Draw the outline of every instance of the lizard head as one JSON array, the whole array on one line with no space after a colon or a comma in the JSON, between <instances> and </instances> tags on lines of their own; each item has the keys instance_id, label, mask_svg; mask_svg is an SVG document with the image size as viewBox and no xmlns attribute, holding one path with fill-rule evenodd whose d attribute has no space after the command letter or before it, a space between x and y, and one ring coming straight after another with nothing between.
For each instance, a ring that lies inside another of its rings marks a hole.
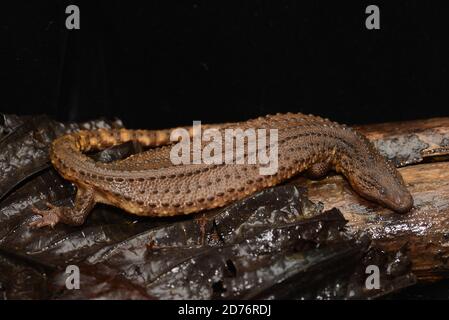
<instances>
[{"instance_id":1,"label":"lizard head","mask_svg":"<svg viewBox=\"0 0 449 320\"><path fill-rule=\"evenodd\" d=\"M382 156L376 152L373 158L364 163L363 170L358 170L349 180L352 187L363 197L374 202L378 203L399 213L405 213L411 210L413 206L413 199L405 184L403 179L397 169Z\"/></svg>"}]
</instances>

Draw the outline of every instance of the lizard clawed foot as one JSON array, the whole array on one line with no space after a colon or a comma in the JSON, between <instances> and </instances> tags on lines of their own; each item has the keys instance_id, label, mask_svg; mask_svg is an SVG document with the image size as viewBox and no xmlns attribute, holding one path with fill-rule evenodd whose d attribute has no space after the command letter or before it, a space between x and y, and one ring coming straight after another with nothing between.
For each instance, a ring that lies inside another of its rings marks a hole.
<instances>
[{"instance_id":1,"label":"lizard clawed foot","mask_svg":"<svg viewBox=\"0 0 449 320\"><path fill-rule=\"evenodd\" d=\"M30 223L30 227L39 228L45 227L46 226L50 226L53 228L61 219L61 212L63 209L62 207L58 207L50 203L46 202L46 206L48 207L48 210L42 210L37 208L33 206L31 209L34 213L41 216L41 218L37 220Z\"/></svg>"}]
</instances>

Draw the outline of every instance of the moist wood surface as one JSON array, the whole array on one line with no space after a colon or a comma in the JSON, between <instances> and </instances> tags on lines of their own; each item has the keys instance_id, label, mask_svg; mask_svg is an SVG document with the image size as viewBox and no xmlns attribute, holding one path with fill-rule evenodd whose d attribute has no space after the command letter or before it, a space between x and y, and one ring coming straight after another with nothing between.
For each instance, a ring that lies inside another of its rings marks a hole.
<instances>
[{"instance_id":1,"label":"moist wood surface","mask_svg":"<svg viewBox=\"0 0 449 320\"><path fill-rule=\"evenodd\" d=\"M393 124L380 124L358 127L361 132L381 146L395 139L401 139L401 144L389 150L389 157L394 158L401 152L405 154L405 149L415 153L420 156L415 159L417 163L399 169L415 201L414 209L403 215L397 215L386 209L366 201L353 192L345 179L337 175L329 176L319 181L313 181L303 178L295 179L292 183L309 186L309 195L312 201L321 201L326 208L338 207L348 221L348 229L356 234L368 234L374 241L375 245L387 251L393 252L401 248L407 252L412 261L412 268L420 281L431 281L449 277L449 163L445 160L448 153L446 144L449 138L449 118L440 118L420 121L416 121ZM435 160L440 162L426 162Z\"/></svg>"}]
</instances>

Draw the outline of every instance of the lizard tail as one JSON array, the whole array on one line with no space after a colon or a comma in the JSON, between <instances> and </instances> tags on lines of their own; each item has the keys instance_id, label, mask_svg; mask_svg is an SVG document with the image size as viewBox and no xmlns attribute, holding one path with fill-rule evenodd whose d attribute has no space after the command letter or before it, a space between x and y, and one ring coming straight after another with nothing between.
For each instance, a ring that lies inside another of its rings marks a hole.
<instances>
[{"instance_id":1,"label":"lizard tail","mask_svg":"<svg viewBox=\"0 0 449 320\"><path fill-rule=\"evenodd\" d=\"M145 147L156 147L166 145L172 143L170 140L170 136L173 131L177 129L183 129L188 131L190 137L192 137L194 133L192 126L185 126L187 127L182 127L158 130L147 130L115 129L82 130L78 132L67 135L57 139L53 143L53 149L57 149L58 145L61 145L63 140L71 140L71 144L75 143L77 151L86 152L96 150L100 150L117 145L131 141L137 141ZM202 125L203 129L215 128L218 129L225 128L239 123L226 123L222 124L208 124Z\"/></svg>"},{"instance_id":2,"label":"lizard tail","mask_svg":"<svg viewBox=\"0 0 449 320\"><path fill-rule=\"evenodd\" d=\"M101 150L130 141L137 141L146 147L155 147L169 144L171 129L159 130L151 130L107 129L100 129L98 130L84 130L62 136L54 140L50 149L50 158L52 163L61 174L69 179L70 172L89 172L95 168L94 161L83 153L91 151Z\"/></svg>"},{"instance_id":3,"label":"lizard tail","mask_svg":"<svg viewBox=\"0 0 449 320\"><path fill-rule=\"evenodd\" d=\"M171 129L161 130L141 130L119 129L108 130L106 129L98 129L100 130L86 131L80 131L74 134L73 135L77 145L77 149L82 152L86 152L94 150L100 150L117 145L131 141L136 141L146 147L155 147L168 144L170 143L170 135Z\"/></svg>"},{"instance_id":4,"label":"lizard tail","mask_svg":"<svg viewBox=\"0 0 449 320\"><path fill-rule=\"evenodd\" d=\"M53 165L65 178L70 180L71 173L81 173L94 172L97 168L94 160L86 155L85 153L90 151L101 150L117 145L131 141L137 141L145 147L156 147L170 144L175 142L170 141L170 135L175 128L158 130L135 130L121 128L123 129L111 129L83 130L62 136L54 140L50 149L50 158ZM209 125L204 125L203 128L222 128L230 126L230 122L225 124ZM188 131L190 138L194 134L193 127L178 127Z\"/></svg>"}]
</instances>

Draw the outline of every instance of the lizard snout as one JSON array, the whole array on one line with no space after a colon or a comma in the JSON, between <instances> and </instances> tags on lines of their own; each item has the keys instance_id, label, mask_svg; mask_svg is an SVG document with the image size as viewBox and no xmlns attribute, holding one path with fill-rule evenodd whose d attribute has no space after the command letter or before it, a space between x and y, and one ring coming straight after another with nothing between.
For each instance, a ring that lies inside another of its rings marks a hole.
<instances>
[{"instance_id":1,"label":"lizard snout","mask_svg":"<svg viewBox=\"0 0 449 320\"><path fill-rule=\"evenodd\" d=\"M413 198L410 193L407 191L405 192L395 193L391 198L390 208L399 213L406 213L410 211L414 204Z\"/></svg>"}]
</instances>

